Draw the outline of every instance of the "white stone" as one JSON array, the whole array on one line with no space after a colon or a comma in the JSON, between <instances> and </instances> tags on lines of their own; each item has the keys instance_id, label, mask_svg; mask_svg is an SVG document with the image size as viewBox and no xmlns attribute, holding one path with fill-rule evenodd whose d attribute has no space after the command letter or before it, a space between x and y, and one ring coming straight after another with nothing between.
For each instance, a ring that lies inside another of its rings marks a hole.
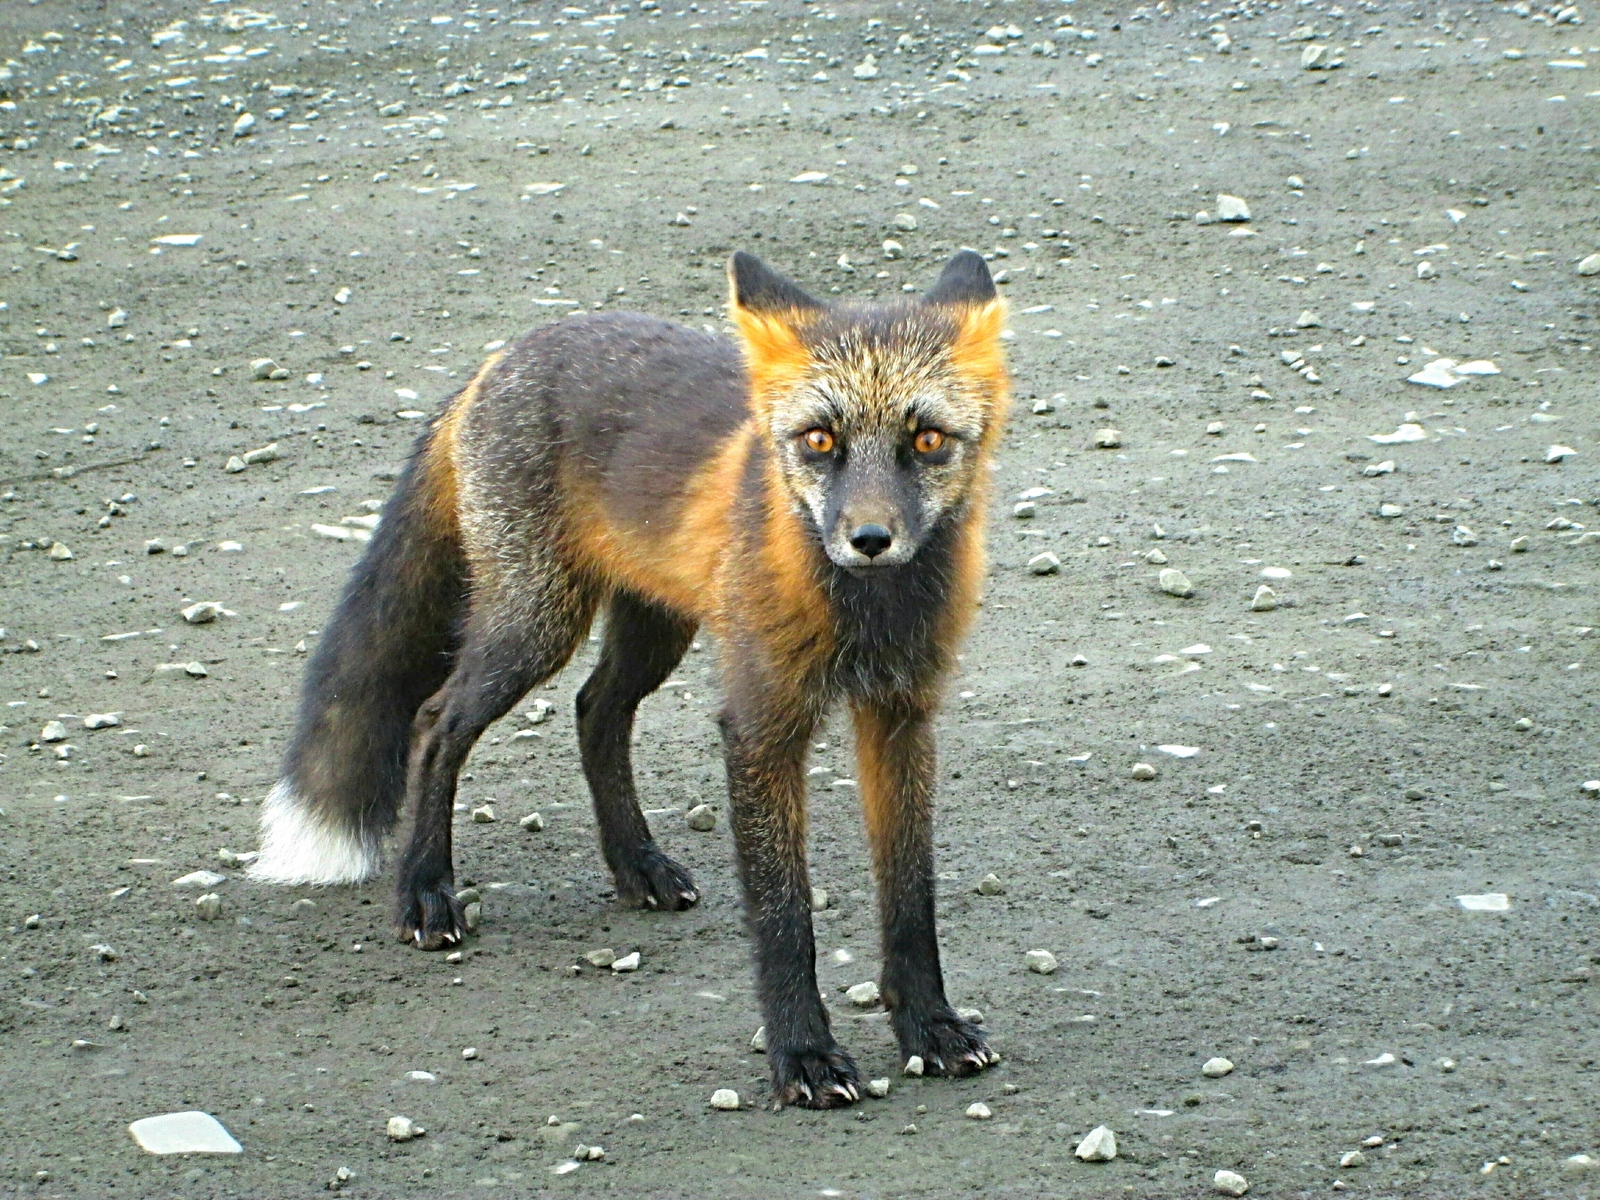
<instances>
[{"instance_id":1,"label":"white stone","mask_svg":"<svg viewBox=\"0 0 1600 1200\"><path fill-rule=\"evenodd\" d=\"M535 812L527 815L520 819L518 823L521 828L530 832L538 832L544 830L545 822L540 813Z\"/></svg>"},{"instance_id":2,"label":"white stone","mask_svg":"<svg viewBox=\"0 0 1600 1200\"><path fill-rule=\"evenodd\" d=\"M1044 975L1053 974L1057 969L1057 961L1055 957L1049 950L1036 949L1025 952L1025 962L1029 971Z\"/></svg>"},{"instance_id":3,"label":"white stone","mask_svg":"<svg viewBox=\"0 0 1600 1200\"><path fill-rule=\"evenodd\" d=\"M1416 442L1426 440L1426 430L1420 425L1413 423L1401 423L1395 432L1388 434L1368 435L1370 441L1384 445Z\"/></svg>"},{"instance_id":4,"label":"white stone","mask_svg":"<svg viewBox=\"0 0 1600 1200\"><path fill-rule=\"evenodd\" d=\"M1001 895L1005 893L1005 888L998 876L991 872L983 877L977 885L975 890L979 894L987 896Z\"/></svg>"},{"instance_id":5,"label":"white stone","mask_svg":"<svg viewBox=\"0 0 1600 1200\"><path fill-rule=\"evenodd\" d=\"M722 1088L714 1091L710 1099L710 1107L727 1112L740 1109L740 1096L734 1089Z\"/></svg>"},{"instance_id":6,"label":"white stone","mask_svg":"<svg viewBox=\"0 0 1600 1200\"><path fill-rule=\"evenodd\" d=\"M74 554L63 542L55 541L49 548L47 555L50 559L58 561L68 561L74 559Z\"/></svg>"},{"instance_id":7,"label":"white stone","mask_svg":"<svg viewBox=\"0 0 1600 1200\"><path fill-rule=\"evenodd\" d=\"M853 1004L859 1007L871 1007L879 1003L880 997L879 985L873 981L866 981L852 986L847 989L845 994L847 999Z\"/></svg>"},{"instance_id":8,"label":"white stone","mask_svg":"<svg viewBox=\"0 0 1600 1200\"><path fill-rule=\"evenodd\" d=\"M1054 553L1046 551L1028 560L1027 566L1030 573L1039 576L1057 574L1060 568L1060 560Z\"/></svg>"},{"instance_id":9,"label":"white stone","mask_svg":"<svg viewBox=\"0 0 1600 1200\"><path fill-rule=\"evenodd\" d=\"M222 905L221 898L215 893L207 893L197 898L195 903L199 919L205 921L212 921L220 918Z\"/></svg>"},{"instance_id":10,"label":"white stone","mask_svg":"<svg viewBox=\"0 0 1600 1200\"><path fill-rule=\"evenodd\" d=\"M247 464L238 455L229 457L224 467L225 473L240 473L247 469Z\"/></svg>"},{"instance_id":11,"label":"white stone","mask_svg":"<svg viewBox=\"0 0 1600 1200\"><path fill-rule=\"evenodd\" d=\"M1151 781L1157 777L1157 772L1153 765L1143 762L1134 764L1130 776L1137 781Z\"/></svg>"},{"instance_id":12,"label":"white stone","mask_svg":"<svg viewBox=\"0 0 1600 1200\"><path fill-rule=\"evenodd\" d=\"M1453 373L1460 376L1489 376L1501 374L1500 370L1496 364L1488 360L1475 360L1458 364L1452 368Z\"/></svg>"},{"instance_id":13,"label":"white stone","mask_svg":"<svg viewBox=\"0 0 1600 1200\"><path fill-rule=\"evenodd\" d=\"M1504 893L1488 893L1476 895L1460 895L1456 897L1462 909L1475 912L1501 912L1508 911L1511 899Z\"/></svg>"},{"instance_id":14,"label":"white stone","mask_svg":"<svg viewBox=\"0 0 1600 1200\"><path fill-rule=\"evenodd\" d=\"M1197 756L1201 748L1176 744L1160 744L1155 747L1158 751L1180 759L1185 759Z\"/></svg>"},{"instance_id":15,"label":"white stone","mask_svg":"<svg viewBox=\"0 0 1600 1200\"><path fill-rule=\"evenodd\" d=\"M207 889L215 887L227 881L227 876L211 871L202 869L173 880L171 886L179 890L195 888Z\"/></svg>"},{"instance_id":16,"label":"white stone","mask_svg":"<svg viewBox=\"0 0 1600 1200\"><path fill-rule=\"evenodd\" d=\"M233 137L238 138L250 135L256 125L256 119L253 114L246 112L238 117L233 126Z\"/></svg>"},{"instance_id":17,"label":"white stone","mask_svg":"<svg viewBox=\"0 0 1600 1200\"><path fill-rule=\"evenodd\" d=\"M1207 1060L1202 1066L1202 1074L1210 1078L1221 1078L1231 1073L1234 1069L1234 1064L1225 1057L1214 1057Z\"/></svg>"},{"instance_id":18,"label":"white stone","mask_svg":"<svg viewBox=\"0 0 1600 1200\"><path fill-rule=\"evenodd\" d=\"M616 952L608 947L587 952L584 957L591 965L602 968L611 966L617 959Z\"/></svg>"},{"instance_id":19,"label":"white stone","mask_svg":"<svg viewBox=\"0 0 1600 1200\"><path fill-rule=\"evenodd\" d=\"M829 177L828 173L817 171L805 171L791 178L788 182L800 184L817 184L826 181Z\"/></svg>"},{"instance_id":20,"label":"white stone","mask_svg":"<svg viewBox=\"0 0 1600 1200\"><path fill-rule=\"evenodd\" d=\"M475 1046L462 1049L461 1056L464 1061L473 1061L479 1059L479 1051Z\"/></svg>"},{"instance_id":21,"label":"white stone","mask_svg":"<svg viewBox=\"0 0 1600 1200\"><path fill-rule=\"evenodd\" d=\"M1297 328L1317 328L1321 326L1321 321L1319 316L1310 310L1303 310L1301 314L1297 317L1295 324Z\"/></svg>"},{"instance_id":22,"label":"white stone","mask_svg":"<svg viewBox=\"0 0 1600 1200\"><path fill-rule=\"evenodd\" d=\"M1251 610L1259 612L1273 611L1277 606L1276 592L1269 586L1264 584L1259 586L1251 602Z\"/></svg>"},{"instance_id":23,"label":"white stone","mask_svg":"<svg viewBox=\"0 0 1600 1200\"><path fill-rule=\"evenodd\" d=\"M904 1074L910 1076L923 1076L925 1071L925 1063L920 1055L912 1055L907 1059L903 1069Z\"/></svg>"},{"instance_id":24,"label":"white stone","mask_svg":"<svg viewBox=\"0 0 1600 1200\"><path fill-rule=\"evenodd\" d=\"M638 971L640 965L641 957L639 951L634 951L617 959L610 965L614 973L626 973Z\"/></svg>"},{"instance_id":25,"label":"white stone","mask_svg":"<svg viewBox=\"0 0 1600 1200\"><path fill-rule=\"evenodd\" d=\"M426 1083L433 1083L437 1081L437 1077L432 1073L421 1070L412 1070L406 1073L406 1079L413 1082Z\"/></svg>"},{"instance_id":26,"label":"white stone","mask_svg":"<svg viewBox=\"0 0 1600 1200\"><path fill-rule=\"evenodd\" d=\"M1164 569L1159 573L1158 582L1162 591L1177 597L1190 597L1193 593L1193 585L1184 573L1176 568L1169 567Z\"/></svg>"},{"instance_id":27,"label":"white stone","mask_svg":"<svg viewBox=\"0 0 1600 1200\"><path fill-rule=\"evenodd\" d=\"M752 1050L758 1053L765 1053L767 1047L766 1030L764 1025L759 1027L752 1036L749 1043Z\"/></svg>"},{"instance_id":28,"label":"white stone","mask_svg":"<svg viewBox=\"0 0 1600 1200\"><path fill-rule=\"evenodd\" d=\"M1568 446L1556 444L1549 447L1546 452L1544 461L1548 464L1558 463L1577 454L1576 450ZM55 551L52 547L52 556Z\"/></svg>"},{"instance_id":29,"label":"white stone","mask_svg":"<svg viewBox=\"0 0 1600 1200\"><path fill-rule=\"evenodd\" d=\"M1118 1151L1114 1133L1109 1127L1102 1125L1094 1128L1080 1141L1074 1152L1079 1159L1088 1162L1107 1162L1116 1159Z\"/></svg>"},{"instance_id":30,"label":"white stone","mask_svg":"<svg viewBox=\"0 0 1600 1200\"><path fill-rule=\"evenodd\" d=\"M1379 463L1364 467L1362 473L1364 477L1376 477L1393 473L1397 469L1393 460L1386 460Z\"/></svg>"},{"instance_id":31,"label":"white stone","mask_svg":"<svg viewBox=\"0 0 1600 1200\"><path fill-rule=\"evenodd\" d=\"M544 722L553 708L553 702L546 699L540 698L533 701L533 707L524 713L524 719L531 724L538 724Z\"/></svg>"},{"instance_id":32,"label":"white stone","mask_svg":"<svg viewBox=\"0 0 1600 1200\"><path fill-rule=\"evenodd\" d=\"M473 823L482 824L495 823L497 819L493 804L489 803L472 810L470 815Z\"/></svg>"},{"instance_id":33,"label":"white stone","mask_svg":"<svg viewBox=\"0 0 1600 1200\"><path fill-rule=\"evenodd\" d=\"M1227 222L1247 222L1252 219L1247 202L1242 198L1226 194L1218 194L1215 209L1215 216L1218 221Z\"/></svg>"},{"instance_id":34,"label":"white stone","mask_svg":"<svg viewBox=\"0 0 1600 1200\"><path fill-rule=\"evenodd\" d=\"M890 1078L884 1077L869 1080L866 1085L867 1094L875 1098L884 1098L890 1093Z\"/></svg>"},{"instance_id":35,"label":"white stone","mask_svg":"<svg viewBox=\"0 0 1600 1200\"><path fill-rule=\"evenodd\" d=\"M40 740L46 743L54 743L64 741L68 735L65 724L58 720L53 720L46 723L41 731Z\"/></svg>"},{"instance_id":36,"label":"white stone","mask_svg":"<svg viewBox=\"0 0 1600 1200\"><path fill-rule=\"evenodd\" d=\"M1382 518L1391 519L1401 517L1404 513L1404 509L1400 506L1388 502L1380 504L1377 515Z\"/></svg>"},{"instance_id":37,"label":"white stone","mask_svg":"<svg viewBox=\"0 0 1600 1200\"><path fill-rule=\"evenodd\" d=\"M811 910L816 913L829 909L830 897L827 888L813 887L811 895Z\"/></svg>"},{"instance_id":38,"label":"white stone","mask_svg":"<svg viewBox=\"0 0 1600 1200\"><path fill-rule=\"evenodd\" d=\"M129 1132L142 1150L155 1155L202 1153L238 1154L243 1148L214 1116L200 1111L185 1111L145 1118L135 1121L128 1126Z\"/></svg>"},{"instance_id":39,"label":"white stone","mask_svg":"<svg viewBox=\"0 0 1600 1200\"><path fill-rule=\"evenodd\" d=\"M1249 1189L1249 1184L1243 1176L1231 1171L1223 1169L1216 1172L1213 1179L1213 1187L1216 1192L1235 1197L1244 1195Z\"/></svg>"},{"instance_id":40,"label":"white stone","mask_svg":"<svg viewBox=\"0 0 1600 1200\"><path fill-rule=\"evenodd\" d=\"M1600 1160L1584 1153L1578 1153L1570 1156L1562 1161L1561 1170L1563 1175L1572 1176L1586 1175L1600 1169ZM1597 261L1600 266L1600 255L1593 256ZM1600 273L1599 270L1589 273Z\"/></svg>"},{"instance_id":41,"label":"white stone","mask_svg":"<svg viewBox=\"0 0 1600 1200\"><path fill-rule=\"evenodd\" d=\"M119 726L121 722L119 714L114 713L87 714L83 719L85 729L94 730Z\"/></svg>"},{"instance_id":42,"label":"white stone","mask_svg":"<svg viewBox=\"0 0 1600 1200\"><path fill-rule=\"evenodd\" d=\"M208 601L195 603L181 609L181 615L186 622L192 625L211 623L221 616L234 614L225 609L220 602Z\"/></svg>"},{"instance_id":43,"label":"white stone","mask_svg":"<svg viewBox=\"0 0 1600 1200\"><path fill-rule=\"evenodd\" d=\"M686 815L686 823L690 829L699 832L708 832L714 829L716 824L716 815L713 809L707 804L700 804L690 809Z\"/></svg>"},{"instance_id":44,"label":"white stone","mask_svg":"<svg viewBox=\"0 0 1600 1200\"><path fill-rule=\"evenodd\" d=\"M1587 256L1579 262L1576 269L1578 274L1582 276L1593 276L1600 275L1600 253L1595 253Z\"/></svg>"},{"instance_id":45,"label":"white stone","mask_svg":"<svg viewBox=\"0 0 1600 1200\"><path fill-rule=\"evenodd\" d=\"M1121 448L1121 431L1111 428L1102 428L1095 433L1093 443L1095 448L1110 449Z\"/></svg>"},{"instance_id":46,"label":"white stone","mask_svg":"<svg viewBox=\"0 0 1600 1200\"><path fill-rule=\"evenodd\" d=\"M425 1134L426 1130L416 1124L408 1117L401 1115L389 1117L386 1128L387 1136L394 1142L404 1142L412 1140Z\"/></svg>"},{"instance_id":47,"label":"white stone","mask_svg":"<svg viewBox=\"0 0 1600 1200\"><path fill-rule=\"evenodd\" d=\"M1453 370L1454 364L1452 360L1441 359L1428 363L1422 370L1408 377L1408 382L1440 389L1447 389L1460 383L1461 379ZM1430 265L1425 263L1420 265L1424 267Z\"/></svg>"},{"instance_id":48,"label":"white stone","mask_svg":"<svg viewBox=\"0 0 1600 1200\"><path fill-rule=\"evenodd\" d=\"M260 448L246 452L241 458L248 465L277 461L281 456L278 444L274 442Z\"/></svg>"},{"instance_id":49,"label":"white stone","mask_svg":"<svg viewBox=\"0 0 1600 1200\"><path fill-rule=\"evenodd\" d=\"M852 69L854 78L864 80L876 78L878 74L878 61L875 55L868 53L862 61Z\"/></svg>"},{"instance_id":50,"label":"white stone","mask_svg":"<svg viewBox=\"0 0 1600 1200\"><path fill-rule=\"evenodd\" d=\"M1339 1160L1339 1167L1347 1169L1360 1167L1366 1165L1366 1158L1362 1150L1353 1150L1342 1155Z\"/></svg>"},{"instance_id":51,"label":"white stone","mask_svg":"<svg viewBox=\"0 0 1600 1200\"><path fill-rule=\"evenodd\" d=\"M1152 548L1143 555L1144 561L1152 565L1164 565L1168 563L1168 558L1160 548Z\"/></svg>"},{"instance_id":52,"label":"white stone","mask_svg":"<svg viewBox=\"0 0 1600 1200\"><path fill-rule=\"evenodd\" d=\"M980 1101L969 1105L964 1114L968 1119L979 1120L989 1120L992 1116L992 1112L988 1106Z\"/></svg>"}]
</instances>

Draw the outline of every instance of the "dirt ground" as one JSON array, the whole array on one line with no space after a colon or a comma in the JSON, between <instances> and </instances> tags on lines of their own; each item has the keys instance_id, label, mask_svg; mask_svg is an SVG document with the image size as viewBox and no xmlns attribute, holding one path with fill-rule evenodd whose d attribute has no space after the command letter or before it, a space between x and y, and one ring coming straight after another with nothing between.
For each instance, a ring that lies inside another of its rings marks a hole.
<instances>
[{"instance_id":1,"label":"dirt ground","mask_svg":"<svg viewBox=\"0 0 1600 1200\"><path fill-rule=\"evenodd\" d=\"M1597 1196L1600 1114L1594 686L1597 284L1578 264L1600 247L1595 175L1600 37L1577 9L1454 3L1154 4L642 0L601 8L261 0L262 5L10 1L0 14L0 624L0 811L0 1187L7 1195L100 1197L605 1195L667 1197L1205 1196L1226 1168L1263 1196ZM457 964L389 939L389 880L324 892L251 885L218 851L247 852L290 727L300 671L365 530L419 424L498 341L576 310L627 308L720 326L725 256L745 247L822 295L887 298L921 287L960 245L993 253L1011 305L1017 406L997 476L986 603L941 721L940 926L951 1000L980 1011L1003 1062L962 1082L900 1077L885 1019L842 995L877 972L876 926L843 722L818 745L812 854L821 981L846 1047L893 1091L845 1112L770 1111L727 823L694 833L686 809L724 806L711 643L641 710L640 786L660 841L695 872L706 898L683 915L618 911L598 855L572 730L580 661L548 689L549 719L507 718L472 756L461 797L499 820L458 825L457 878L482 893L482 925ZM190 1108L214 1113L244 1146L238 1157L148 1157L125 1130L133 1119ZM1436 358L1495 365L1444 390L1406 381ZM1077 1142L1098 1124L1116 1131L1115 1162L1078 1162ZM597 948L642 955L632 975L588 965ZM1161 557L1194 585L1187 599L1160 590ZM1249 222L1215 222L1221 192L1247 201ZM201 600L229 613L191 627L179 610ZM230 457L273 444L279 457L228 471ZM385 1136L396 1114L427 1129L404 1144ZM1495 894L1504 911L1470 911L1457 897ZM740 1111L711 1110L715 1088L737 1089ZM1026 969L1034 948L1060 960L1052 975ZM200 869L226 882L174 887Z\"/></svg>"}]
</instances>

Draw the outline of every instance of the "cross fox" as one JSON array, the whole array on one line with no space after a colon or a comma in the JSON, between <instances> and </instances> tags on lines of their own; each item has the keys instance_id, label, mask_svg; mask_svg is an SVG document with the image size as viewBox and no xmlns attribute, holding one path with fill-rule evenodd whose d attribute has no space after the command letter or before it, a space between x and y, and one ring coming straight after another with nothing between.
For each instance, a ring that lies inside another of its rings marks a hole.
<instances>
[{"instance_id":1,"label":"cross fox","mask_svg":"<svg viewBox=\"0 0 1600 1200\"><path fill-rule=\"evenodd\" d=\"M814 731L833 701L849 702L882 930L882 993L904 1062L917 1055L928 1072L962 1076L999 1061L980 1031L946 1001L936 938L933 869L934 715L956 650L978 606L990 468L1010 402L1001 339L1004 309L982 256L959 252L921 298L887 305L824 304L742 252L728 266L736 342L636 314L586 315L538 329L487 361L423 433L307 667L298 719L281 778L266 800L256 879L288 883L359 883L379 870L382 844L404 810L412 827L398 867L395 925L401 940L428 951L460 942L465 919L453 889L452 818L458 771L483 730L565 665L603 608L605 633L597 665L576 698L578 738L604 856L623 903L681 910L700 898L690 874L659 849L638 804L630 758L635 708L667 679L703 624L719 642L729 803L776 1102L828 1109L859 1099L858 1068L835 1040L817 985L807 857L807 754Z\"/></svg>"}]
</instances>

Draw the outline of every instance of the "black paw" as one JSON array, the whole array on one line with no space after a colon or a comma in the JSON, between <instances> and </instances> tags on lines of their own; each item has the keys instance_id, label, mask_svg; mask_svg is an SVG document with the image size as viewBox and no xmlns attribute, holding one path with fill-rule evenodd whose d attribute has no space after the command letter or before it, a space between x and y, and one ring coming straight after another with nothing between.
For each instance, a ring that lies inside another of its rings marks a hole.
<instances>
[{"instance_id":1,"label":"black paw","mask_svg":"<svg viewBox=\"0 0 1600 1200\"><path fill-rule=\"evenodd\" d=\"M975 1024L947 1009L943 1012L921 1017L898 1009L891 1016L901 1049L903 1063L915 1056L922 1058L924 1073L957 1077L976 1073L999 1061L999 1055L988 1047L984 1034Z\"/></svg>"},{"instance_id":2,"label":"black paw","mask_svg":"<svg viewBox=\"0 0 1600 1200\"><path fill-rule=\"evenodd\" d=\"M857 1102L860 1098L859 1073L853 1061L837 1044L822 1050L787 1050L769 1047L768 1053L773 1073L773 1094L776 1107L794 1105L816 1109L843 1107Z\"/></svg>"},{"instance_id":3,"label":"black paw","mask_svg":"<svg viewBox=\"0 0 1600 1200\"><path fill-rule=\"evenodd\" d=\"M628 906L658 910L680 910L694 905L699 900L699 892L689 872L652 845L647 845L630 855L614 872L619 900Z\"/></svg>"},{"instance_id":4,"label":"black paw","mask_svg":"<svg viewBox=\"0 0 1600 1200\"><path fill-rule=\"evenodd\" d=\"M466 928L462 905L457 899L450 884L438 881L430 884L401 884L397 898L395 932L398 940L419 949L431 951L458 945L465 940Z\"/></svg>"}]
</instances>

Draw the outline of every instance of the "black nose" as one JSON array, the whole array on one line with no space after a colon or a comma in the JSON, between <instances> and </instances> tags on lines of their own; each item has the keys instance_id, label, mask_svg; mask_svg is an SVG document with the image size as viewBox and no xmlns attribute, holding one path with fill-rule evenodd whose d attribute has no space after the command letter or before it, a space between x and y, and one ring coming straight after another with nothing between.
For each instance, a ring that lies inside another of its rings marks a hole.
<instances>
[{"instance_id":1,"label":"black nose","mask_svg":"<svg viewBox=\"0 0 1600 1200\"><path fill-rule=\"evenodd\" d=\"M857 527L850 535L850 543L856 550L870 558L875 558L890 547L892 540L891 532L883 525L868 523Z\"/></svg>"}]
</instances>

